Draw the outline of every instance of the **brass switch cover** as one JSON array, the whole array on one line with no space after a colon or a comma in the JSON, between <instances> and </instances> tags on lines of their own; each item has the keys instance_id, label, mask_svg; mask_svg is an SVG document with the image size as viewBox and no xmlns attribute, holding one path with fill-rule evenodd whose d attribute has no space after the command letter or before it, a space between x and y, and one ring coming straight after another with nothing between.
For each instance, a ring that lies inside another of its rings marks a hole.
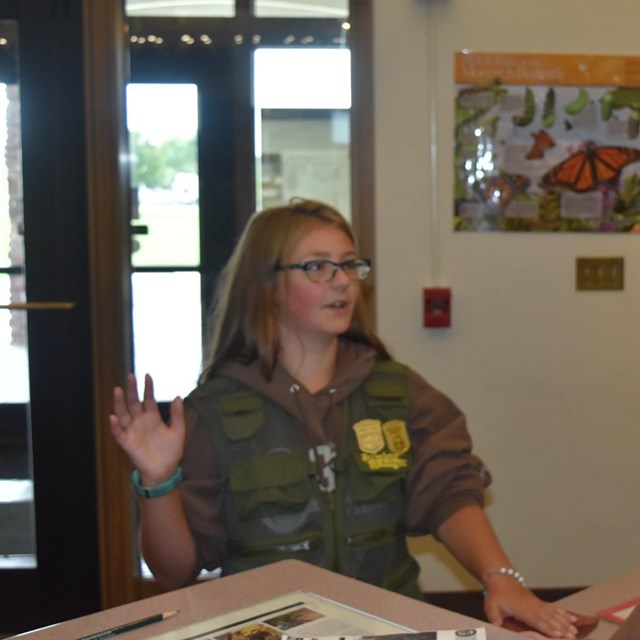
<instances>
[{"instance_id":1,"label":"brass switch cover","mask_svg":"<svg viewBox=\"0 0 640 640\"><path fill-rule=\"evenodd\" d=\"M596 258L580 257L576 259L576 290L620 290L624 289L624 258L620 257L600 257Z\"/></svg>"}]
</instances>

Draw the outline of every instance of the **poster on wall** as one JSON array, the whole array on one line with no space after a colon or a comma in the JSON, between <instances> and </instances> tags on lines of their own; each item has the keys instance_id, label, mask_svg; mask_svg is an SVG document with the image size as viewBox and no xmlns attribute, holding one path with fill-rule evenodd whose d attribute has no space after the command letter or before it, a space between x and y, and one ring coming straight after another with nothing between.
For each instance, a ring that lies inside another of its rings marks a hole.
<instances>
[{"instance_id":1,"label":"poster on wall","mask_svg":"<svg viewBox=\"0 0 640 640\"><path fill-rule=\"evenodd\" d=\"M489 232L494 231L640 233L640 57L603 55L501 53L463 52L455 55L455 150L454 154L455 200L454 227L456 231Z\"/></svg>"}]
</instances>

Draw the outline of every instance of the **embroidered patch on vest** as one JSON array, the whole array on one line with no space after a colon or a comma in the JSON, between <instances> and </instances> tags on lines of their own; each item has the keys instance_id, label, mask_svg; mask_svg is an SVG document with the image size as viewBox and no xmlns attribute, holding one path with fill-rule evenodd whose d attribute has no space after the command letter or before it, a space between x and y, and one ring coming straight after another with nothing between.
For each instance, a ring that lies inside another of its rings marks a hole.
<instances>
[{"instance_id":1,"label":"embroidered patch on vest","mask_svg":"<svg viewBox=\"0 0 640 640\"><path fill-rule=\"evenodd\" d=\"M382 428L389 451L396 454L403 454L410 450L410 443L409 436L407 431L406 424L403 420L391 420L386 422L382 426Z\"/></svg>"},{"instance_id":2,"label":"embroidered patch on vest","mask_svg":"<svg viewBox=\"0 0 640 640\"><path fill-rule=\"evenodd\" d=\"M401 420L391 420L384 423L374 419L366 419L355 423L353 427L361 454L361 459L372 471L387 470L395 470L406 468L409 462L401 455L410 450L410 441L405 422Z\"/></svg>"},{"instance_id":3,"label":"embroidered patch on vest","mask_svg":"<svg viewBox=\"0 0 640 640\"><path fill-rule=\"evenodd\" d=\"M408 467L408 461L400 456L399 454L390 453L370 454L362 453L361 458L364 463L366 463L371 471L394 470L402 469Z\"/></svg>"},{"instance_id":4,"label":"embroidered patch on vest","mask_svg":"<svg viewBox=\"0 0 640 640\"><path fill-rule=\"evenodd\" d=\"M381 421L373 419L364 419L354 424L353 426L360 451L371 454L376 454L382 451L385 446L385 441L383 435Z\"/></svg>"}]
</instances>

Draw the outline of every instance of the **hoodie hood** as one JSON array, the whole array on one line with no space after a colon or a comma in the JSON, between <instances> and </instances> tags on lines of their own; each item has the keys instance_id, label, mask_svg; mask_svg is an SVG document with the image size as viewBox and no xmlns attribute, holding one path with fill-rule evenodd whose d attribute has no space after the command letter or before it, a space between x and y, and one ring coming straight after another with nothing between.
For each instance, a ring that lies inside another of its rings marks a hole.
<instances>
[{"instance_id":1,"label":"hoodie hood","mask_svg":"<svg viewBox=\"0 0 640 640\"><path fill-rule=\"evenodd\" d=\"M341 421L333 409L358 388L372 371L377 354L371 347L343 339L340 341L334 375L329 385L313 394L309 393L305 388L280 365L276 365L272 379L268 380L261 374L258 360L246 365L232 360L224 364L219 373L268 398L281 406L296 419L306 425L313 442L320 443L329 440L337 442Z\"/></svg>"}]
</instances>

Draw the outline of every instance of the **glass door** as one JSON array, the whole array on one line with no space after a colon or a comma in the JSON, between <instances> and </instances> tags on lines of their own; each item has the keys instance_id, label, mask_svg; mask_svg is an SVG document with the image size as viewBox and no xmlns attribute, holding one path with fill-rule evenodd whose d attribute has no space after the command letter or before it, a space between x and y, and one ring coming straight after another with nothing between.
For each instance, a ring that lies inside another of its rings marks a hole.
<instances>
[{"instance_id":1,"label":"glass door","mask_svg":"<svg viewBox=\"0 0 640 640\"><path fill-rule=\"evenodd\" d=\"M197 383L202 356L203 317L216 275L229 254L235 238L240 197L234 191L232 183L238 152L233 136L240 116L234 99L237 58L233 50L225 46L188 50L167 65L167 51L162 46L158 56L141 46L138 51L134 42L131 59L131 81L127 87L126 108L132 163L131 252L133 325L133 369L140 381L146 372L153 375L157 397L163 408L177 395L186 395Z\"/></svg>"},{"instance_id":2,"label":"glass door","mask_svg":"<svg viewBox=\"0 0 640 640\"><path fill-rule=\"evenodd\" d=\"M22 192L20 101L17 60L18 35L16 21L0 21L0 41L4 41L9 48L0 51L5 58L0 79L0 400L4 419L0 425L0 568L32 568L37 566L30 431L27 409L30 398L28 364L27 326L24 257L24 220Z\"/></svg>"},{"instance_id":3,"label":"glass door","mask_svg":"<svg viewBox=\"0 0 640 640\"><path fill-rule=\"evenodd\" d=\"M99 587L91 344L86 209L81 1L69 0L61 17L37 0L22 0L18 3L0 0L0 603L0 633L16 633L98 610L100 606Z\"/></svg>"},{"instance_id":4,"label":"glass door","mask_svg":"<svg viewBox=\"0 0 640 640\"><path fill-rule=\"evenodd\" d=\"M131 81L127 89L127 119L132 161L132 230L133 366L140 383L144 374L151 372L162 411L177 394L185 395L196 386L202 362L205 315L214 291L216 276L226 261L245 221L258 208L279 204L296 195L329 201L349 216L351 208L350 151L350 59L343 22L335 21L319 30L316 38L311 38L309 25L286 23L269 34L274 24L226 25L213 21L183 20L177 29L164 20L130 20ZM139 575L149 577L143 561Z\"/></svg>"}]
</instances>

